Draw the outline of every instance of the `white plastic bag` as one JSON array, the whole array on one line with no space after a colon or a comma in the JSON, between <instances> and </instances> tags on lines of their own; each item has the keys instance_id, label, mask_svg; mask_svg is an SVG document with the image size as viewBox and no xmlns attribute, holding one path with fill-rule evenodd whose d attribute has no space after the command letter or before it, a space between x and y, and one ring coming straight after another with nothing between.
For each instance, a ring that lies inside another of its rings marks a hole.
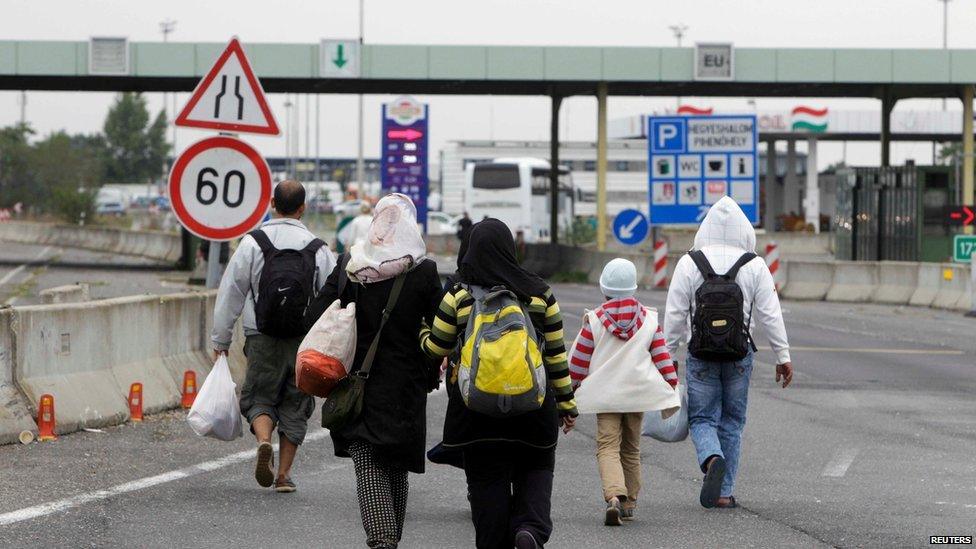
<instances>
[{"instance_id":1,"label":"white plastic bag","mask_svg":"<svg viewBox=\"0 0 976 549\"><path fill-rule=\"evenodd\" d=\"M206 436L225 441L231 441L242 436L242 422L235 384L230 373L226 355L221 354L200 388L188 415L187 420L194 432L200 436Z\"/></svg>"},{"instance_id":2,"label":"white plastic bag","mask_svg":"<svg viewBox=\"0 0 976 549\"><path fill-rule=\"evenodd\" d=\"M678 388L682 405L678 411L666 419L662 419L662 414L658 411L645 413L642 428L642 434L662 442L679 442L685 440L688 436L689 432L687 407L688 403L687 391L684 384L679 384Z\"/></svg>"},{"instance_id":3,"label":"white plastic bag","mask_svg":"<svg viewBox=\"0 0 976 549\"><path fill-rule=\"evenodd\" d=\"M304 351L311 350L338 361L348 374L355 356L357 341L356 304L352 302L342 309L340 299L336 299L319 318L311 328L299 346L297 354L300 358Z\"/></svg>"}]
</instances>

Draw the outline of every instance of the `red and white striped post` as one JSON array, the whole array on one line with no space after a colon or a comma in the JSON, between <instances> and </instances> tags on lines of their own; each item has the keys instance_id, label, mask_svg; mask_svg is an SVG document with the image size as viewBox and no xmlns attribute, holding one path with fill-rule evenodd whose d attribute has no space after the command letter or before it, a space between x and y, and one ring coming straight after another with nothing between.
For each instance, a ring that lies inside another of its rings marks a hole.
<instances>
[{"instance_id":1,"label":"red and white striped post","mask_svg":"<svg viewBox=\"0 0 976 549\"><path fill-rule=\"evenodd\" d=\"M662 239L657 239L654 243L654 251L653 255L654 261L654 269L652 282L655 290L667 290L667 269L668 247L666 240Z\"/></svg>"},{"instance_id":2,"label":"red and white striped post","mask_svg":"<svg viewBox=\"0 0 976 549\"><path fill-rule=\"evenodd\" d=\"M769 242L765 248L765 261L774 280L776 290L779 291L780 285L780 277L779 273L780 267L780 255L778 245L776 242Z\"/></svg>"}]
</instances>

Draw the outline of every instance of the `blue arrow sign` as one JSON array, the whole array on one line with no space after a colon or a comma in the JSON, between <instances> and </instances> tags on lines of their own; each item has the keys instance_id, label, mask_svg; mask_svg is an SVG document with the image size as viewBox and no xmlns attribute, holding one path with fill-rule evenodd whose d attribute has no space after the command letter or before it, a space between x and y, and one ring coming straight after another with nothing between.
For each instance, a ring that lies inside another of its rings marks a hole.
<instances>
[{"instance_id":1,"label":"blue arrow sign","mask_svg":"<svg viewBox=\"0 0 976 549\"><path fill-rule=\"evenodd\" d=\"M637 245L644 241L647 237L649 230L649 224L647 218L641 211L634 209L628 209L620 212L614 220L613 229L614 234L618 241L626 245Z\"/></svg>"}]
</instances>

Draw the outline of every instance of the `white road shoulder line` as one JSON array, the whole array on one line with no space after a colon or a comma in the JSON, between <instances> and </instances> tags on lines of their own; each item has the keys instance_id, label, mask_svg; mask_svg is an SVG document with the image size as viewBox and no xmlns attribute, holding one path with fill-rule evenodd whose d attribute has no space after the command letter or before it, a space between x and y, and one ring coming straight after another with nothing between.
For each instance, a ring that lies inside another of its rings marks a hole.
<instances>
[{"instance_id":1,"label":"white road shoulder line","mask_svg":"<svg viewBox=\"0 0 976 549\"><path fill-rule=\"evenodd\" d=\"M184 468L120 484L110 488L84 493L56 501L41 504L6 513L0 515L0 527L52 514L96 501L139 490L208 472L214 471L255 457L255 449L250 449L209 461L200 463ZM311 442L325 438L330 433L327 429L312 431L306 437L305 442Z\"/></svg>"},{"instance_id":2,"label":"white road shoulder line","mask_svg":"<svg viewBox=\"0 0 976 549\"><path fill-rule=\"evenodd\" d=\"M0 278L0 287L7 283L20 273L25 270L29 263L25 263L8 272L3 278ZM47 252L51 250L52 246L48 245L39 252L33 261L41 260ZM5 303L8 305L12 305L17 299L17 297L13 297Z\"/></svg>"},{"instance_id":3,"label":"white road shoulder line","mask_svg":"<svg viewBox=\"0 0 976 549\"><path fill-rule=\"evenodd\" d=\"M859 450L855 448L847 448L838 451L825 467L823 471L822 476L839 478L844 476L858 454Z\"/></svg>"}]
</instances>

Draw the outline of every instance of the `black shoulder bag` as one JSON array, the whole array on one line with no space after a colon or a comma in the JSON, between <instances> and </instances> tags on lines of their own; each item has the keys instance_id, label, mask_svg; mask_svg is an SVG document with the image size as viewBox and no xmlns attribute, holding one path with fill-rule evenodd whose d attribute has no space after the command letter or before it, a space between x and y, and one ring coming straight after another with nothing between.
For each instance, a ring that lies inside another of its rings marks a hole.
<instances>
[{"instance_id":1,"label":"black shoulder bag","mask_svg":"<svg viewBox=\"0 0 976 549\"><path fill-rule=\"evenodd\" d=\"M385 307L383 311L380 325L360 368L341 380L323 404L322 413L322 427L332 430L339 430L355 421L362 413L364 389L373 362L377 351L382 332L397 301L404 285L406 272L396 278Z\"/></svg>"}]
</instances>

